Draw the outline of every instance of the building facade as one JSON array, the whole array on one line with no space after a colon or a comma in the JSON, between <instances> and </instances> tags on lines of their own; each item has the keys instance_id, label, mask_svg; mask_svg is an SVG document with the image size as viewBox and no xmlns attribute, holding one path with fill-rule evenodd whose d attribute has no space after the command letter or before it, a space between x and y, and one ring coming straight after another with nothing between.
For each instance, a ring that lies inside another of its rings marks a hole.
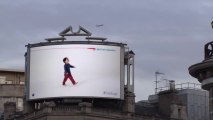
<instances>
[{"instance_id":1,"label":"building facade","mask_svg":"<svg viewBox=\"0 0 213 120\"><path fill-rule=\"evenodd\" d=\"M208 91L209 91L209 108L210 120L213 120L213 48L212 50L213 46L213 42L211 42L207 43L204 47L205 53L204 51L205 56L203 61L199 63L193 65L189 67L189 74L194 77L198 79L198 81L202 84L202 88Z\"/></svg>"},{"instance_id":2,"label":"building facade","mask_svg":"<svg viewBox=\"0 0 213 120\"><path fill-rule=\"evenodd\" d=\"M200 84L192 83L188 83L190 82L186 83L176 84L175 86L176 92L177 90L178 99L180 99L182 104L186 107L187 119L190 120L209 120L209 98L209 92L201 89L201 85ZM157 95L150 95L149 98L148 103L152 104L153 105L162 104L160 100L159 102L159 94L155 94ZM168 87L166 87L162 88L161 86L160 90L161 92L166 91L170 88Z\"/></svg>"},{"instance_id":3,"label":"building facade","mask_svg":"<svg viewBox=\"0 0 213 120\"><path fill-rule=\"evenodd\" d=\"M209 96L209 92L207 91L206 91L199 89L183 89L178 91L179 92L179 96L181 100L182 100L184 105L186 106L187 112L188 120L209 120L209 104L208 100Z\"/></svg>"},{"instance_id":4,"label":"building facade","mask_svg":"<svg viewBox=\"0 0 213 120\"><path fill-rule=\"evenodd\" d=\"M16 111L22 111L23 109L23 105L24 87L24 82L25 78L24 75L24 71L19 70L1 69L0 70L0 113L1 115L4 111L4 104L7 102L14 102L16 105Z\"/></svg>"}]
</instances>

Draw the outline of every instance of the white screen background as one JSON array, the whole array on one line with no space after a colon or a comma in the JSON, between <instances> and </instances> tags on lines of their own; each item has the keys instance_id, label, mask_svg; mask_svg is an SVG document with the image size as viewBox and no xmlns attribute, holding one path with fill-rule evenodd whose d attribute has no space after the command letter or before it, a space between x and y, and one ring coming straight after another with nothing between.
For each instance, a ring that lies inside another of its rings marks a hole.
<instances>
[{"instance_id":1,"label":"white screen background","mask_svg":"<svg viewBox=\"0 0 213 120\"><path fill-rule=\"evenodd\" d=\"M120 47L116 46L92 45L53 45L51 46L47 46L37 47L31 48L30 55L30 86L29 99L49 98L60 97L101 97L116 98L120 98ZM71 65L75 66L77 68L71 68L71 73L73 77L78 84L76 85L72 85L71 81L68 79L65 86L61 85L64 77L64 67L63 58L68 57Z\"/></svg>"}]
</instances>

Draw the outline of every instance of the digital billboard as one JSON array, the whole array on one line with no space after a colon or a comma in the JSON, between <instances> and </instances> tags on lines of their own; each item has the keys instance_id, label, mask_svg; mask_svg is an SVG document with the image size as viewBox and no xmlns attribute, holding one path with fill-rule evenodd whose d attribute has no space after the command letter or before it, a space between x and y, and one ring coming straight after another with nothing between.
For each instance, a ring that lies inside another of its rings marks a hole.
<instances>
[{"instance_id":1,"label":"digital billboard","mask_svg":"<svg viewBox=\"0 0 213 120\"><path fill-rule=\"evenodd\" d=\"M114 98L118 99L121 98L121 47L119 46L100 45L78 44L65 44L63 45L54 45L34 47L30 48L29 86L29 91L28 95L29 100L41 99L46 98L52 98L75 97L91 97L110 98Z\"/></svg>"}]
</instances>

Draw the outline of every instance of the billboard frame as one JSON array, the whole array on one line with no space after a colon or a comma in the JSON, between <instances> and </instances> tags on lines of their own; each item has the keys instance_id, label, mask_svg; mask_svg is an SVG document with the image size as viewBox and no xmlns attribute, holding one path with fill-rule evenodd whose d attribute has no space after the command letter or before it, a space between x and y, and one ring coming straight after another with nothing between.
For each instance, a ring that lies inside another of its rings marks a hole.
<instances>
[{"instance_id":1,"label":"billboard frame","mask_svg":"<svg viewBox=\"0 0 213 120\"><path fill-rule=\"evenodd\" d=\"M125 48L127 45L123 43L112 42L104 41L100 42L96 41L64 41L60 42L43 42L32 44L30 44L26 45L27 49L27 51L25 61L25 71L26 75L25 79L26 87L25 85L26 100L29 101L34 101L47 100L69 98L73 99L74 98L96 98L113 99L124 100L124 96L125 78L125 68L124 64ZM40 98L36 99L29 99L30 85L30 62L31 48L36 47L48 46L61 45L74 45L72 44L76 44L95 45L101 45L112 46L116 46L120 47L120 98L103 97L99 97L79 96L75 96L57 97Z\"/></svg>"}]
</instances>

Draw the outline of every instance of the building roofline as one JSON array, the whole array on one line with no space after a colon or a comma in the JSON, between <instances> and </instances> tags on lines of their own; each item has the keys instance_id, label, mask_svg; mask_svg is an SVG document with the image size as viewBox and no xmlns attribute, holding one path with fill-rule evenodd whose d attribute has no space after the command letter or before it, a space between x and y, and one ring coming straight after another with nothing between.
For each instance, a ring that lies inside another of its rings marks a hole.
<instances>
[{"instance_id":1,"label":"building roofline","mask_svg":"<svg viewBox=\"0 0 213 120\"><path fill-rule=\"evenodd\" d=\"M21 69L10 69L4 68L0 68L0 71L11 72L17 72L24 73L25 71Z\"/></svg>"}]
</instances>

